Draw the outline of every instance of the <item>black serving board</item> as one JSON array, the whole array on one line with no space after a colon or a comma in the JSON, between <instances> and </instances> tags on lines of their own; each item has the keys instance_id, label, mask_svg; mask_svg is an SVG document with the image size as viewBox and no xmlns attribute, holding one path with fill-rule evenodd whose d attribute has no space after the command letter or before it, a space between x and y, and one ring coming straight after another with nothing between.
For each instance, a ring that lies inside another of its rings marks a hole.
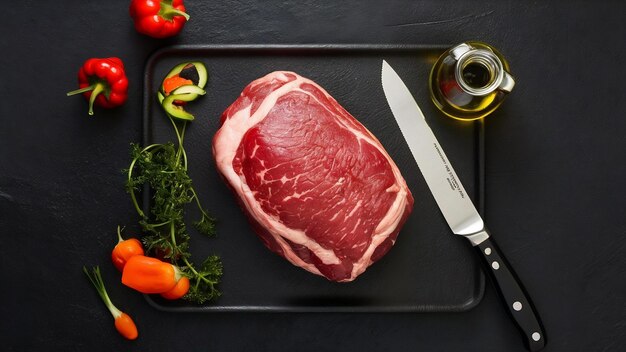
<instances>
[{"instance_id":1,"label":"black serving board","mask_svg":"<svg viewBox=\"0 0 626 352\"><path fill-rule=\"evenodd\" d=\"M463 311L474 307L483 296L484 277L468 241L451 233L423 179L402 137L384 97L380 80L382 59L387 60L401 76L414 95L467 190L481 210L483 197L483 130L481 122L464 123L444 117L430 101L427 85L430 67L448 45L290 45L268 46L244 45L209 45L205 46L176 46L163 49L152 55L146 64L144 88L144 144L159 143L176 140L172 127L160 107L155 94L165 74L176 64L187 61L203 61L208 69L207 95L187 105L197 119L186 129L185 146L188 154L190 175L204 205L218 220L218 237L211 239L203 237L190 227L192 238L190 245L194 261L199 262L212 253L220 255L224 265L224 275L220 288L223 294L217 301L195 306L183 301L170 302L155 296L147 296L148 301L157 308L170 311L218 312L232 311L321 312L424 312ZM415 198L414 210L401 232L395 245L386 256L351 283L334 283L298 268L266 249L248 224L233 195L217 174L212 156L211 139L218 129L221 114L238 96L248 83L274 70L289 70L316 81L378 138L398 165ZM190 209L190 221L196 213Z\"/></svg>"}]
</instances>

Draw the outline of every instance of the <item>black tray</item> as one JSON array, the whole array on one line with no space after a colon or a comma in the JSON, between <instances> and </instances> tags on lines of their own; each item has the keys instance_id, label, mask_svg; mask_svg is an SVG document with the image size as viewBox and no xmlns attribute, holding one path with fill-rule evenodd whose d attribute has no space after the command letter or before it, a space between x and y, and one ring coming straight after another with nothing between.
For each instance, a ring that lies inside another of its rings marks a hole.
<instances>
[{"instance_id":1,"label":"black tray","mask_svg":"<svg viewBox=\"0 0 626 352\"><path fill-rule=\"evenodd\" d=\"M178 46L162 49L151 56L146 65L144 88L144 144L176 140L172 128L157 102L155 93L165 74L176 64L186 61L203 61L209 70L208 94L187 106L197 118L187 129L185 144L189 160L190 173L203 204L218 220L218 238L208 240L190 228L192 257L197 263L210 254L220 254L224 265L224 275L220 288L224 295L216 301L199 306L182 301L170 302L155 296L145 296L153 306L162 310L211 312L222 311L338 312L423 312L464 311L473 307L483 298L484 276L468 242L462 238L452 235L405 144L384 97L380 80L382 58L387 60L401 76L414 95L467 190L482 211L483 190L483 130L481 122L463 123L442 116L429 100L427 84L430 67L448 45L290 45L268 46L244 45L210 45L206 46ZM415 197L414 211L401 232L395 245L387 255L351 283L334 283L296 267L266 249L253 232L232 194L217 174L211 152L211 140L218 128L221 114L238 96L247 83L274 70L291 70L315 81L325 89L378 138L398 165Z\"/></svg>"}]
</instances>

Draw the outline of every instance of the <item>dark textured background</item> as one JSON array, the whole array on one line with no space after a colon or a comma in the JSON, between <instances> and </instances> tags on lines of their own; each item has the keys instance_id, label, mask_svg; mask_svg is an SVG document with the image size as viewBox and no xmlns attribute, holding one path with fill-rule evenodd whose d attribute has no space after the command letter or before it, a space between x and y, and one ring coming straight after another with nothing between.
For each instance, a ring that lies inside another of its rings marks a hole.
<instances>
[{"instance_id":1,"label":"dark textured background","mask_svg":"<svg viewBox=\"0 0 626 352\"><path fill-rule=\"evenodd\" d=\"M128 1L22 1L3 5L4 16L0 26L0 95L0 266L2 273L0 334L4 350L110 351L116 349L134 350L305 351L523 351L520 337L501 306L492 287L487 287L483 301L475 308L465 313L399 314L183 314L160 312L147 305L143 298L117 285L109 285L111 295L134 316L141 329L141 338L134 342L123 341L112 328L112 321L80 272L82 264L105 264L112 224L131 224L136 219L120 185L124 178L111 174L127 164L126 142L141 138L141 83L145 61L154 50L172 44L256 43L394 43L425 44L454 43L470 39L490 42L505 54L519 83L503 107L487 120L486 216L491 229L532 296L549 335L547 351L620 351L626 346L625 283L626 206L623 182L626 177L626 108L624 104L626 71L622 66L626 58L625 3L617 1L554 1L550 3L523 1L367 1L341 2L261 1L186 2L192 18L181 35L170 40L154 40L135 33L127 13ZM124 60L131 83L129 101L123 108L110 111L98 109L94 118L86 116L86 103L79 98L65 98L65 92L74 88L76 71L87 57L118 56ZM104 280L113 282L117 274L107 268Z\"/></svg>"}]
</instances>

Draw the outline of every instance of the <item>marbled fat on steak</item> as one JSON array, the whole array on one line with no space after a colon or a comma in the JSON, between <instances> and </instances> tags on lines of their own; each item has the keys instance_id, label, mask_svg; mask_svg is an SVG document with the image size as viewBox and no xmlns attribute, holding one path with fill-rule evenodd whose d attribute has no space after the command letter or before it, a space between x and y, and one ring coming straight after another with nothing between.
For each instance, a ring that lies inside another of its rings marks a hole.
<instances>
[{"instance_id":1,"label":"marbled fat on steak","mask_svg":"<svg viewBox=\"0 0 626 352\"><path fill-rule=\"evenodd\" d=\"M271 73L249 84L234 103L225 110L221 118L221 127L213 138L213 152L218 169L235 194L257 233L268 248L282 256L295 265L334 281L352 281L390 250L413 207L413 198L399 170L378 140L323 89L314 82L291 72L280 71Z\"/></svg>"}]
</instances>

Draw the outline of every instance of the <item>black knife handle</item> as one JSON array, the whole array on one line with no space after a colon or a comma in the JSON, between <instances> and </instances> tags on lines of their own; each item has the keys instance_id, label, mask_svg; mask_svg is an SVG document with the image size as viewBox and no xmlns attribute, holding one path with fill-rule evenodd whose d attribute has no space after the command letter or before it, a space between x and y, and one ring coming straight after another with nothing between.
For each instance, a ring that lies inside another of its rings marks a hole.
<instances>
[{"instance_id":1,"label":"black knife handle","mask_svg":"<svg viewBox=\"0 0 626 352\"><path fill-rule=\"evenodd\" d=\"M519 280L504 257L493 239L490 237L474 247L479 250L486 265L485 269L489 274L494 285L497 289L510 314L525 337L526 347L531 351L538 351L544 348L546 343L546 335L534 306Z\"/></svg>"}]
</instances>

